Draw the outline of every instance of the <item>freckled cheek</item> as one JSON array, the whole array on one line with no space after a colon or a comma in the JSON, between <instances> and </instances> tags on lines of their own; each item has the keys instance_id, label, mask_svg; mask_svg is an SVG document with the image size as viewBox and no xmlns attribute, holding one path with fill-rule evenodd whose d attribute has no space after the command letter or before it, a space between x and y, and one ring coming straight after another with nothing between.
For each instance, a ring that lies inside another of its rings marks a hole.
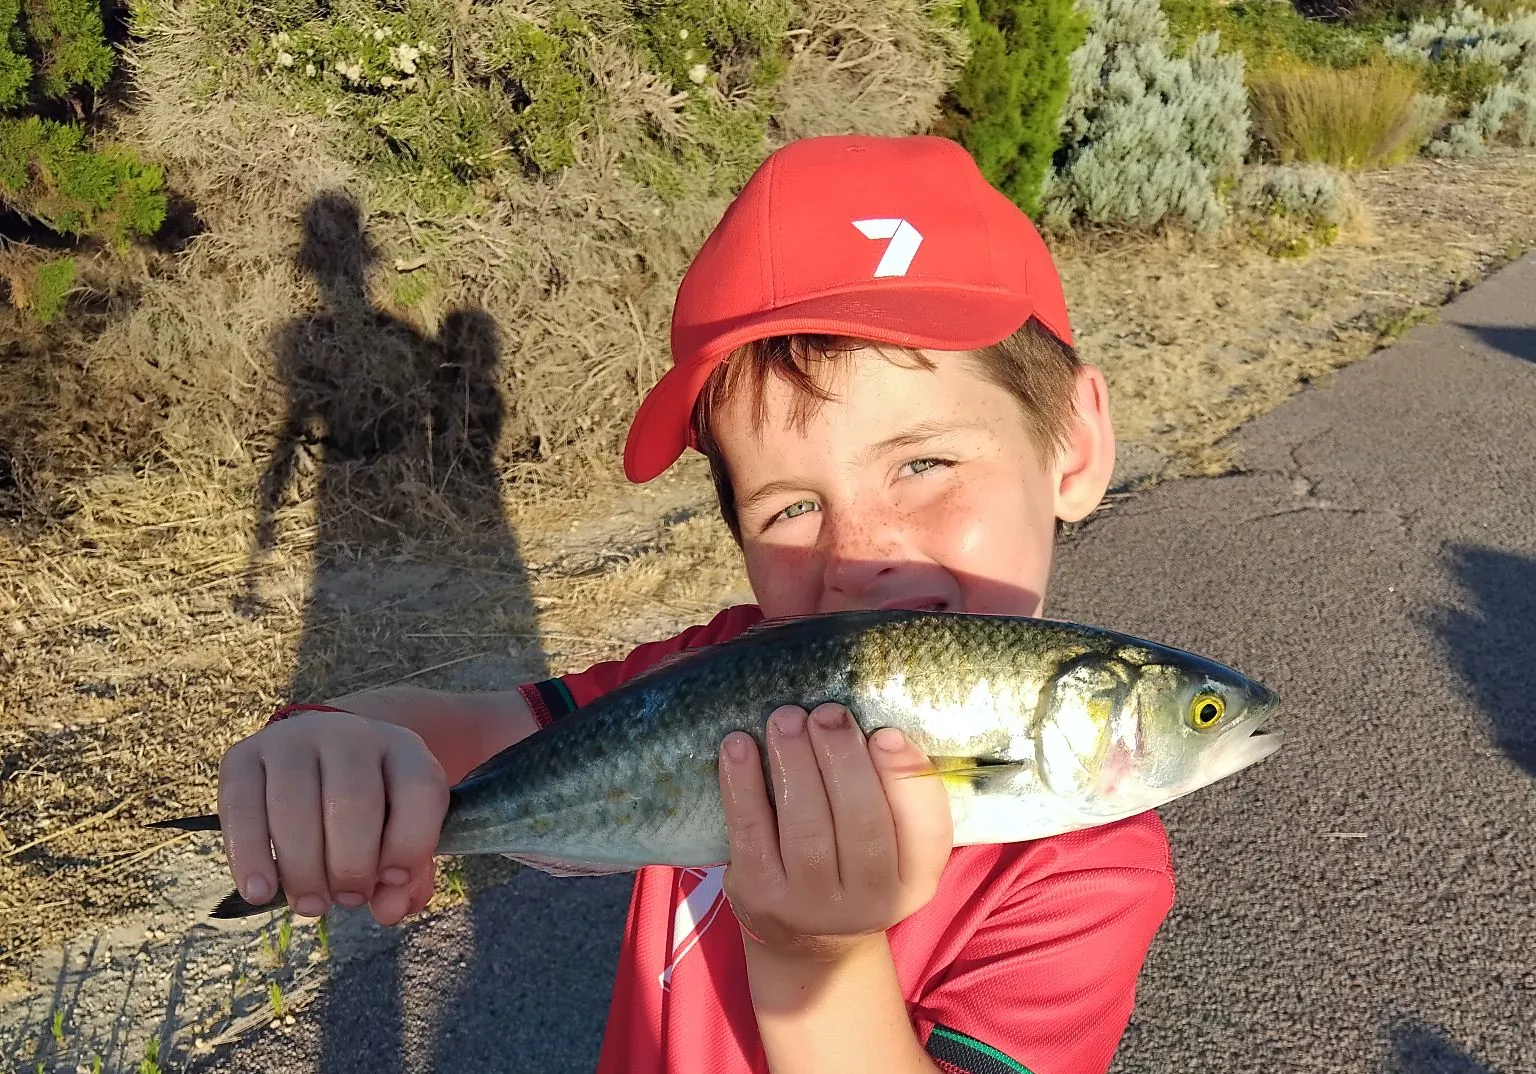
<instances>
[{"instance_id":1,"label":"freckled cheek","mask_svg":"<svg viewBox=\"0 0 1536 1074\"><path fill-rule=\"evenodd\" d=\"M807 614L814 610L819 597L823 572L818 554L812 549L770 545L759 545L745 549L745 564L756 601L768 616Z\"/></svg>"},{"instance_id":2,"label":"freckled cheek","mask_svg":"<svg viewBox=\"0 0 1536 1074\"><path fill-rule=\"evenodd\" d=\"M998 553L1009 548L1010 527L1017 528L980 490L973 488L949 493L930 504L925 526L930 553L935 559L950 560L958 568L970 567L1003 566L995 560Z\"/></svg>"},{"instance_id":3,"label":"freckled cheek","mask_svg":"<svg viewBox=\"0 0 1536 1074\"><path fill-rule=\"evenodd\" d=\"M1021 496L1000 495L995 487L971 489L966 495L951 496L931 517L929 554L952 570L976 578L999 582L1036 593L1043 586L1053 532L1053 522L1026 504Z\"/></svg>"}]
</instances>

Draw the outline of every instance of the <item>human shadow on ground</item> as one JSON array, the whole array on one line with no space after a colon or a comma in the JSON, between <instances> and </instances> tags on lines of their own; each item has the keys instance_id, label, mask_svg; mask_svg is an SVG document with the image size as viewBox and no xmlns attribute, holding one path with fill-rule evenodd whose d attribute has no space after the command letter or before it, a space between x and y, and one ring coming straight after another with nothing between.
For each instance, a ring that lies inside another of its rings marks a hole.
<instances>
[{"instance_id":1,"label":"human shadow on ground","mask_svg":"<svg viewBox=\"0 0 1536 1074\"><path fill-rule=\"evenodd\" d=\"M1467 329L1474 334L1484 343L1517 358L1536 363L1536 328L1520 327L1468 325Z\"/></svg>"},{"instance_id":2,"label":"human shadow on ground","mask_svg":"<svg viewBox=\"0 0 1536 1074\"><path fill-rule=\"evenodd\" d=\"M1447 609L1437 617L1436 628L1457 668L1473 692L1488 719L1494 743L1526 771L1536 777L1536 559L1486 547L1456 545L1447 549L1464 592L1475 610Z\"/></svg>"},{"instance_id":3,"label":"human shadow on ground","mask_svg":"<svg viewBox=\"0 0 1536 1074\"><path fill-rule=\"evenodd\" d=\"M1391 1074L1499 1074L1491 1068L1474 1058L1450 1040L1444 1031L1414 1020L1402 1022L1394 1026L1390 1034L1394 1064L1388 1068Z\"/></svg>"},{"instance_id":4,"label":"human shadow on ground","mask_svg":"<svg viewBox=\"0 0 1536 1074\"><path fill-rule=\"evenodd\" d=\"M301 469L309 468L314 505L312 571L288 699L316 701L398 680L486 642L462 640L468 628L452 620L470 601L495 601L495 622L520 623L536 635L536 620L515 535L506 521L495 456L504 410L497 373L501 356L496 325L482 309L460 309L447 315L434 338L373 305L366 289L368 273L376 258L358 204L345 192L328 192L306 206L298 264L317 286L322 308L288 322L274 335L274 364L288 400L279 440L259 484L256 548L240 608L248 615L264 612L257 562L278 543L278 511ZM364 1070L385 1074L405 1067L398 933L387 933L384 950L359 961L339 960L316 1018L324 1036L318 1074ZM489 982L481 947L498 929L484 916L481 892L515 873L513 862L478 862L468 884L471 949L461 951L464 1005L473 1005ZM540 647L510 647L494 674L468 688L500 688L549 673ZM386 978L386 985L366 990L373 1000L365 1012L348 1003L360 971ZM400 636L404 619L425 623L425 642ZM441 1012L444 1026L462 1016L451 1009Z\"/></svg>"}]
</instances>

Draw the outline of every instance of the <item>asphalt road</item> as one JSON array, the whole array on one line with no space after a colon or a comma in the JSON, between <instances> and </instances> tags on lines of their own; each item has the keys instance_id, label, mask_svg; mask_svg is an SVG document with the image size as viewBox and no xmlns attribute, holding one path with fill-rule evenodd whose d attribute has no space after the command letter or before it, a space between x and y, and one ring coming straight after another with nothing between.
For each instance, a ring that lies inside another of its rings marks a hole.
<instances>
[{"instance_id":1,"label":"asphalt road","mask_svg":"<svg viewBox=\"0 0 1536 1074\"><path fill-rule=\"evenodd\" d=\"M1381 1074L1522 1074L1536 1069L1536 581L1536 255L1515 264L1446 307L1440 319L1241 430L1242 473L1166 484L1122 503L1074 535L1060 553L1049 614L1107 625L1208 653L1278 689L1287 704L1287 747L1255 769L1166 808L1180 887L1175 909L1152 949L1116 1074L1276 1071ZM526 872L466 909L400 932L396 950L348 964L296 1026L220 1053L203 1070L328 1073L589 1071L595 1062L628 887L625 878L558 880Z\"/></svg>"}]
</instances>

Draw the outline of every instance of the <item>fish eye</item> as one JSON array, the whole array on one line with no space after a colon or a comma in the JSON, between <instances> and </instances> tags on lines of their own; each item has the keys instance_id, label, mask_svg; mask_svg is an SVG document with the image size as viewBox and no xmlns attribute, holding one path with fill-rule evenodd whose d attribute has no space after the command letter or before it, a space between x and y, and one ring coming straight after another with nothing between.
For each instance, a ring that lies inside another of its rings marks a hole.
<instances>
[{"instance_id":1,"label":"fish eye","mask_svg":"<svg viewBox=\"0 0 1536 1074\"><path fill-rule=\"evenodd\" d=\"M1189 721L1196 730L1207 731L1215 727L1223 717L1225 710L1225 701L1220 695L1209 692L1202 692L1195 695L1190 704L1189 713Z\"/></svg>"}]
</instances>

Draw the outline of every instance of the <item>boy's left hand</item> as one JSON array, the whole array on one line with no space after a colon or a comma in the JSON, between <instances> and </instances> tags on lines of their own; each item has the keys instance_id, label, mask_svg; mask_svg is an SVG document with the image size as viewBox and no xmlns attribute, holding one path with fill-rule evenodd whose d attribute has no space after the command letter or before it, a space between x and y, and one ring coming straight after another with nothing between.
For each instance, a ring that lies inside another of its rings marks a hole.
<instances>
[{"instance_id":1,"label":"boy's left hand","mask_svg":"<svg viewBox=\"0 0 1536 1074\"><path fill-rule=\"evenodd\" d=\"M732 858L724 876L725 891L746 933L776 954L825 960L837 958L863 938L887 930L931 899L952 849L952 826L948 797L940 778L902 778L934 771L928 759L897 730L883 727L868 739L843 707L826 703L809 714L793 705L775 710L768 723L768 763L778 815L770 804L756 744L750 735L733 732L722 745L719 772Z\"/></svg>"}]
</instances>

